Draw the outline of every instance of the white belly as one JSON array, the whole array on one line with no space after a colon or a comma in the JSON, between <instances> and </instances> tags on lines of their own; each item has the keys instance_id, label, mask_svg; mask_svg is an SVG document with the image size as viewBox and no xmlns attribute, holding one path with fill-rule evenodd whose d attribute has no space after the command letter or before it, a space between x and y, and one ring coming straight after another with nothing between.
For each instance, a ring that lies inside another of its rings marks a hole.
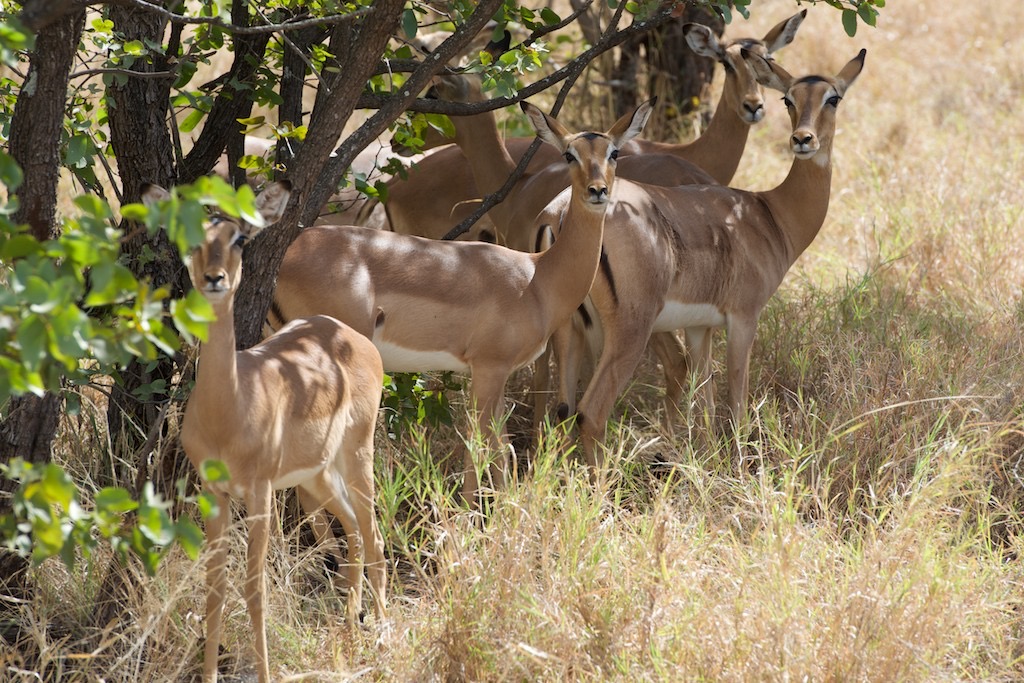
<instances>
[{"instance_id":1,"label":"white belly","mask_svg":"<svg viewBox=\"0 0 1024 683\"><path fill-rule=\"evenodd\" d=\"M710 304L686 304L674 301L667 301L656 320L652 331L657 332L673 331L690 327L721 327L725 325L726 321L724 314L715 306Z\"/></svg>"},{"instance_id":2,"label":"white belly","mask_svg":"<svg viewBox=\"0 0 1024 683\"><path fill-rule=\"evenodd\" d=\"M469 372L469 366L453 354L443 351L429 351L410 349L389 342L374 338L373 342L380 353L385 371L398 372L442 371Z\"/></svg>"},{"instance_id":3,"label":"white belly","mask_svg":"<svg viewBox=\"0 0 1024 683\"><path fill-rule=\"evenodd\" d=\"M292 488L308 481L318 474L324 468L323 464L312 468L292 470L272 482L272 488L275 490L280 490L288 488Z\"/></svg>"}]
</instances>

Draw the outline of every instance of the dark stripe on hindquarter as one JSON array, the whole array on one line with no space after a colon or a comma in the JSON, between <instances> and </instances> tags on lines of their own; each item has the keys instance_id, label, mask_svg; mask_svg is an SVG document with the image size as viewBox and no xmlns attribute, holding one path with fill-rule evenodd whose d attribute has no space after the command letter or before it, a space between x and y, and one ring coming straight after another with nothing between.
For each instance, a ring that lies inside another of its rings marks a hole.
<instances>
[{"instance_id":1,"label":"dark stripe on hindquarter","mask_svg":"<svg viewBox=\"0 0 1024 683\"><path fill-rule=\"evenodd\" d=\"M581 319L584 327L588 329L592 328L593 322L591 317L584 304L582 302L578 308L577 312Z\"/></svg>"},{"instance_id":2,"label":"dark stripe on hindquarter","mask_svg":"<svg viewBox=\"0 0 1024 683\"><path fill-rule=\"evenodd\" d=\"M615 280L610 263L603 245L602 246L600 257L600 269L608 283L608 284L614 302L617 306L619 302L616 289Z\"/></svg>"},{"instance_id":3,"label":"dark stripe on hindquarter","mask_svg":"<svg viewBox=\"0 0 1024 683\"><path fill-rule=\"evenodd\" d=\"M268 322L269 326L275 331L281 329L287 321L280 307L279 302L273 298L269 309Z\"/></svg>"},{"instance_id":4,"label":"dark stripe on hindquarter","mask_svg":"<svg viewBox=\"0 0 1024 683\"><path fill-rule=\"evenodd\" d=\"M548 224L542 224L537 230L535 236L535 241L533 249L533 253L539 253L542 251L544 244L544 238L545 232L550 230L551 226Z\"/></svg>"}]
</instances>

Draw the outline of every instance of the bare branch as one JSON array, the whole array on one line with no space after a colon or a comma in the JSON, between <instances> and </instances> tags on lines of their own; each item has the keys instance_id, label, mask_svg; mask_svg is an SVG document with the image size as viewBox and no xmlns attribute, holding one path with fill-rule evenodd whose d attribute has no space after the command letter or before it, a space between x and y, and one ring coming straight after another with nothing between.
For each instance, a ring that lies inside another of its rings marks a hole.
<instances>
[{"instance_id":1,"label":"bare branch","mask_svg":"<svg viewBox=\"0 0 1024 683\"><path fill-rule=\"evenodd\" d=\"M442 114L453 116L468 116L504 108L536 94L564 80L575 72L588 64L601 54L636 36L653 29L671 19L671 5L664 5L647 20L635 22L625 29L614 31L614 19L602 39L564 67L543 78L520 89L516 95L511 97L496 97L485 102L469 104L432 99L417 99L410 103L407 110L416 112ZM371 94L361 96L356 108L365 109L378 109L391 99L389 95Z\"/></svg>"},{"instance_id":2,"label":"bare branch","mask_svg":"<svg viewBox=\"0 0 1024 683\"><path fill-rule=\"evenodd\" d=\"M131 78L152 79L167 78L174 78L178 75L173 71L142 72L117 68L94 68L75 72L70 75L69 79L85 78L96 75L109 74L113 74L120 75Z\"/></svg>"},{"instance_id":3,"label":"bare branch","mask_svg":"<svg viewBox=\"0 0 1024 683\"><path fill-rule=\"evenodd\" d=\"M105 4L118 4L132 6L158 15L173 23L191 25L208 25L217 27L236 35L247 35L293 31L321 25L331 25L350 22L375 12L376 8L371 6L342 15L331 15L324 17L314 17L298 20L291 20L283 23L258 26L242 26L228 23L217 17L191 17L177 14L145 0L116 0Z\"/></svg>"}]
</instances>

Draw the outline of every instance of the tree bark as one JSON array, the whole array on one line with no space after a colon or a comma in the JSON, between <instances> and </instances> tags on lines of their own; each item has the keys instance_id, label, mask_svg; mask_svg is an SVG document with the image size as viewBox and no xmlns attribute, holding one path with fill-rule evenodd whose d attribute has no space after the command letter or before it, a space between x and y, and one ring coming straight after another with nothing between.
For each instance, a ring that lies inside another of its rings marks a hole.
<instances>
[{"instance_id":1,"label":"tree bark","mask_svg":"<svg viewBox=\"0 0 1024 683\"><path fill-rule=\"evenodd\" d=\"M631 110L642 101L658 94L664 104L657 108L649 125L649 130L663 130L667 124L700 108L702 117L710 118L713 109L706 105L704 95L714 76L715 60L695 54L686 43L682 28L687 23L700 23L709 27L720 37L724 31L724 23L718 15L690 3L678 17L633 40L623 44L609 80L612 84L612 97L618 117ZM640 92L640 65L646 65L646 92Z\"/></svg>"},{"instance_id":2,"label":"tree bark","mask_svg":"<svg viewBox=\"0 0 1024 683\"><path fill-rule=\"evenodd\" d=\"M121 84L116 79L107 90L111 140L123 187L124 202L139 202L143 183L155 183L169 188L175 181L174 150L168 127L169 97L173 76L165 78L129 78ZM139 388L159 380L170 384L174 369L172 358L161 357L154 363L131 361L114 385L108 406L107 419L112 442L124 438L126 446L132 450L143 442L149 426L160 412L156 401L141 401L135 393ZM167 286L175 299L187 292L188 278L177 251L162 230L152 235L141 229L121 246L131 272L138 278L150 281L154 287ZM158 45L162 43L166 21L155 14L129 6L113 5L109 11L115 28L125 39ZM156 54L151 61L137 60L132 70L142 72L165 71L169 66L165 55ZM131 226L125 225L126 233L132 233Z\"/></svg>"},{"instance_id":3,"label":"tree bark","mask_svg":"<svg viewBox=\"0 0 1024 683\"><path fill-rule=\"evenodd\" d=\"M85 13L82 8L49 20L38 34L25 82L19 94L11 124L9 152L24 171L25 182L18 192L20 207L13 220L18 223L27 223L36 239L43 240L58 237L60 229L56 221L57 187L60 163L59 145L70 71L83 30ZM9 405L7 415L0 423L0 462L17 456L36 463L49 462L62 411L62 397L48 393L41 396L27 395L14 398ZM19 556L0 550L0 594L24 600L29 590L26 580L27 563ZM0 481L0 514L11 511L10 495L15 488L12 481L4 479ZM6 637L9 620L8 611L15 602L0 599L0 620Z\"/></svg>"}]
</instances>

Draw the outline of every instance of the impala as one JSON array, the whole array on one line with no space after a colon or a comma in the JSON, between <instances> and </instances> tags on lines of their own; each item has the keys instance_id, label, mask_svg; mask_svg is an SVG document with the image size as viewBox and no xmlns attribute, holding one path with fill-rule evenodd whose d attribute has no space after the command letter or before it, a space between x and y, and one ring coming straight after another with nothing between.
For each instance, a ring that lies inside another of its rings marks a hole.
<instances>
[{"instance_id":1,"label":"impala","mask_svg":"<svg viewBox=\"0 0 1024 683\"><path fill-rule=\"evenodd\" d=\"M691 49L724 65L725 85L714 115L703 136L688 144L668 144L636 139L625 146L616 172L618 177L658 185L727 184L735 173L744 150L750 127L764 118L764 103L760 80L742 52L768 57L792 42L807 13L805 9L774 26L762 39L742 38L723 45L707 26L691 23L684 26L684 34ZM513 139L504 144L493 112L467 117L453 117L457 146L438 151L411 170L408 180L391 182L387 206L389 225L397 232L438 238L476 208L474 189L486 195L497 191L516 167L512 156L521 157L531 140ZM552 163L553 149L540 148L524 175L501 203L495 206L464 237L497 242L521 251L538 251L544 236L536 230L534 218L570 181L564 164ZM674 411L687 380L686 353L673 333L654 333L650 345L661 363L666 385L664 421L665 431L672 432ZM484 102L477 77L455 74L436 78L434 89L442 99L466 103ZM533 374L533 433L538 434L545 415L550 386L547 353L537 360ZM574 402L580 367L562 369L559 395L565 404ZM568 330L558 334L554 343L579 346L582 322L573 329L576 340L563 339ZM562 361L584 363L584 354L561 354Z\"/></svg>"},{"instance_id":2,"label":"impala","mask_svg":"<svg viewBox=\"0 0 1024 683\"><path fill-rule=\"evenodd\" d=\"M631 376L650 334L684 329L708 412L713 414L714 400L710 379L711 329L726 328L729 402L733 424L737 430L744 425L748 386L749 360L759 314L799 255L811 244L825 220L830 196L832 150L838 104L863 67L866 53L864 49L834 77L812 75L796 79L776 63L756 56L750 62L765 82L782 91L793 124L790 144L795 157L785 181L765 192L748 192L720 186L659 187L620 180L606 218L605 249L607 255L589 298L601 322L603 346L595 373L578 406L577 419L587 463L599 466L606 422L615 400ZM538 222L555 224L557 216L545 215Z\"/></svg>"},{"instance_id":3,"label":"impala","mask_svg":"<svg viewBox=\"0 0 1024 683\"><path fill-rule=\"evenodd\" d=\"M382 389L382 364L377 350L366 338L333 318L317 316L295 320L251 350L236 352L232 302L241 274L242 245L260 229L231 219L211 219L204 242L191 256L192 283L212 305L216 318L200 351L196 383L187 404L180 436L189 460L197 470L209 459L222 460L231 475L227 481L206 483L217 500L217 511L208 521L207 607L203 681L215 682L226 589L226 531L231 518L230 498L242 499L248 515L248 560L244 592L254 634L258 678L263 683L270 680L265 627L265 569L274 490L296 486L306 512L313 513L318 536L332 535L326 522L316 518L324 509L339 518L346 533L349 557L347 621L352 624L360 612L364 555L378 618L384 617L385 565L383 542L374 516L373 437ZM269 185L257 198L257 208L267 224L280 219L291 191L286 183ZM143 195L149 203L168 197L164 189L150 185Z\"/></svg>"},{"instance_id":4,"label":"impala","mask_svg":"<svg viewBox=\"0 0 1024 683\"><path fill-rule=\"evenodd\" d=\"M573 180L559 240L543 254L529 254L482 242L445 242L349 226L307 228L288 249L279 273L272 318L282 320L319 313L336 317L372 339L382 355L384 368L393 371L451 370L471 373L471 402L479 429L497 453L505 439L494 426L503 415L504 390L510 373L534 360L543 350L552 331L564 324L588 294L598 268L605 211L612 189L619 148L643 129L654 103L650 101L615 123L606 133L572 133L528 102L522 105L541 138L564 154ZM467 448L463 491L466 499L473 502L478 486L476 471ZM504 457L491 464L491 477L499 487L505 481Z\"/></svg>"},{"instance_id":5,"label":"impala","mask_svg":"<svg viewBox=\"0 0 1024 683\"><path fill-rule=\"evenodd\" d=\"M621 178L661 185L692 184L710 182L729 183L742 156L751 125L764 118L764 101L758 79L741 53L742 49L767 57L792 42L806 14L804 10L774 26L762 39L742 38L723 45L706 25L686 24L685 38L693 51L721 62L725 70L725 85L713 117L703 135L689 144L669 144L637 139L624 146L617 174ZM493 112L471 116L452 118L458 144L438 150L410 170L407 179L390 181L386 206L390 227L396 232L439 238L474 210L481 194L491 194L501 187L533 139L514 138L503 143ZM533 218L560 190L568 186L568 179L555 151L544 147L538 149L526 171L534 175L546 168L550 170L525 188L526 175L503 202L489 211L490 216L499 232L498 242L522 250L536 250L536 235L523 232L533 225ZM475 79L463 77L457 85L436 84L445 99L471 103L485 100Z\"/></svg>"}]
</instances>

